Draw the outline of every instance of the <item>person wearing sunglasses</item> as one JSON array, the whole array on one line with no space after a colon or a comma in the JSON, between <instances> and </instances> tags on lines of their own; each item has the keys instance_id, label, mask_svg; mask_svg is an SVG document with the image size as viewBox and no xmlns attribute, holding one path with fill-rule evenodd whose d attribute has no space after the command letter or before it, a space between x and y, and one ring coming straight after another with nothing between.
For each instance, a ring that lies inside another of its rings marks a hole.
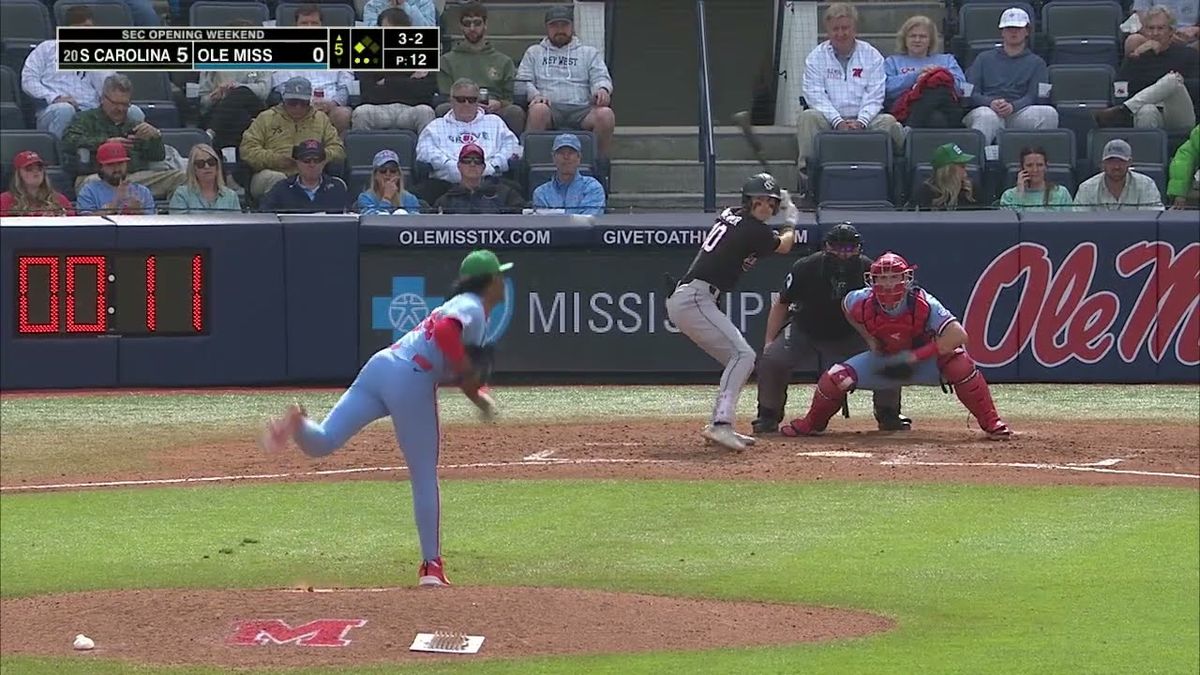
<instances>
[{"instance_id":1,"label":"person wearing sunglasses","mask_svg":"<svg viewBox=\"0 0 1200 675\"><path fill-rule=\"evenodd\" d=\"M296 145L293 149L292 156L298 167L297 174L287 180L278 182L264 197L261 203L261 211L272 213L343 213L347 202L347 187L340 178L324 175L323 171L329 158L324 143L315 139L308 139Z\"/></svg>"},{"instance_id":2,"label":"person wearing sunglasses","mask_svg":"<svg viewBox=\"0 0 1200 675\"><path fill-rule=\"evenodd\" d=\"M258 201L276 184L296 174L298 167L292 153L295 146L309 138L320 141L330 162L339 163L345 160L344 144L327 115L311 106L312 86L309 80L303 77L296 77L285 83L281 102L259 114L243 135L239 151L240 159L254 172L249 183L250 196Z\"/></svg>"},{"instance_id":3,"label":"person wearing sunglasses","mask_svg":"<svg viewBox=\"0 0 1200 675\"><path fill-rule=\"evenodd\" d=\"M197 144L190 150L187 172L187 182L176 189L169 202L169 211L171 215L189 214L200 214L224 211L240 212L241 207L237 194L224 183L220 154L209 144Z\"/></svg>"},{"instance_id":4,"label":"person wearing sunglasses","mask_svg":"<svg viewBox=\"0 0 1200 675\"><path fill-rule=\"evenodd\" d=\"M413 194L405 189L405 178L399 164L399 157L395 151L385 149L378 152L373 159L373 169L370 180L370 187L362 192L357 199L357 208L362 215L404 215L428 210L428 206L424 204Z\"/></svg>"},{"instance_id":5,"label":"person wearing sunglasses","mask_svg":"<svg viewBox=\"0 0 1200 675\"><path fill-rule=\"evenodd\" d=\"M484 171L486 164L484 151L479 145L470 144L463 146L459 154L458 169L461 175L461 182L447 190L433 205L440 213L473 214L521 213L525 205L523 197L516 191L503 182L493 178L485 178Z\"/></svg>"},{"instance_id":6,"label":"person wearing sunglasses","mask_svg":"<svg viewBox=\"0 0 1200 675\"><path fill-rule=\"evenodd\" d=\"M450 51L442 55L437 80L439 90L445 95L450 96L452 83L461 78L467 78L477 83L482 91L487 89L487 95L479 102L486 112L498 115L516 135L522 133L525 127L525 112L520 106L513 104L516 66L511 57L495 48L487 39L487 8L478 1L472 0L461 7L459 23L463 39L457 42ZM442 117L452 106L448 100L437 107L436 114Z\"/></svg>"},{"instance_id":7,"label":"person wearing sunglasses","mask_svg":"<svg viewBox=\"0 0 1200 675\"><path fill-rule=\"evenodd\" d=\"M864 351L866 347L864 339L848 322L842 308L843 299L850 291L865 287L864 273L869 270L873 260L862 253L862 236L850 222L842 222L831 228L824 237L822 250L795 261L786 278L779 296L769 311L765 347L756 365L758 396L758 415L753 424L755 435L775 434L784 417L788 387L793 371L803 366L807 370L822 370ZM873 390L874 415L881 431L903 431L911 428L911 420L900 414L900 388Z\"/></svg>"}]
</instances>

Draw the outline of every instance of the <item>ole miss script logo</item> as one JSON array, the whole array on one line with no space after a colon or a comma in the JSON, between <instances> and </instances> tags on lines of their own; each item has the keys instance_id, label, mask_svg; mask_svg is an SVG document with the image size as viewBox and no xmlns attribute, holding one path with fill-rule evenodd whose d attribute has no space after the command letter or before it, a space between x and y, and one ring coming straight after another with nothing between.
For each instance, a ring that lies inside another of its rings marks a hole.
<instances>
[{"instance_id":1,"label":"ole miss script logo","mask_svg":"<svg viewBox=\"0 0 1200 675\"><path fill-rule=\"evenodd\" d=\"M368 622L363 619L318 619L294 627L279 619L241 621L236 624L233 635L228 639L231 645L248 646L287 645L310 647L344 647L352 643L347 634L354 628L360 628Z\"/></svg>"},{"instance_id":2,"label":"ole miss script logo","mask_svg":"<svg viewBox=\"0 0 1200 675\"><path fill-rule=\"evenodd\" d=\"M1170 352L1179 363L1190 367L1200 363L1200 243L1190 243L1177 253L1172 244L1160 241L1140 241L1117 253L1112 264L1120 277L1143 279L1141 290L1128 313L1123 312L1119 295L1107 290L1091 291L1097 268L1097 246L1090 241L1076 245L1056 271L1045 247L1034 243L1020 243L999 254L983 272L973 290L966 309L964 327L972 339L970 354L980 365L995 367L1007 365L1029 346L1038 364L1051 368L1075 359L1083 363L1094 364L1107 357L1115 346L1118 356L1128 364L1136 360L1144 344L1151 359L1159 364ZM997 302L1004 291L1022 283L1016 311L1009 317L995 314ZM1008 322L998 342L991 342L993 321ZM1124 314L1123 326L1116 322Z\"/></svg>"}]
</instances>

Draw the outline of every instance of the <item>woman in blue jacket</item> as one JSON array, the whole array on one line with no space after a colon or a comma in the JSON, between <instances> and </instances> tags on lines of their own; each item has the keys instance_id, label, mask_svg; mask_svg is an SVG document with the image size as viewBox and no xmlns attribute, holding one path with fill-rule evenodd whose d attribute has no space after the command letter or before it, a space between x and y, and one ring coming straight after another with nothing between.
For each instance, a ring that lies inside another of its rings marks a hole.
<instances>
[{"instance_id":1,"label":"woman in blue jacket","mask_svg":"<svg viewBox=\"0 0 1200 675\"><path fill-rule=\"evenodd\" d=\"M414 195L405 189L404 176L400 168L398 154L391 150L380 150L373 158L373 169L370 188L360 193L357 202L357 210L364 215L401 215L419 212L427 207Z\"/></svg>"},{"instance_id":2,"label":"woman in blue jacket","mask_svg":"<svg viewBox=\"0 0 1200 675\"><path fill-rule=\"evenodd\" d=\"M953 127L960 126L962 111L954 97L962 95L966 77L953 55L939 52L939 42L938 31L932 20L925 16L917 15L907 20L897 33L897 52L885 59L885 109L891 112L896 103L904 94L917 87L923 76L939 68L947 71L954 81L954 91L949 93L945 106L952 119L926 124L921 120L924 116L915 111L907 126Z\"/></svg>"}]
</instances>

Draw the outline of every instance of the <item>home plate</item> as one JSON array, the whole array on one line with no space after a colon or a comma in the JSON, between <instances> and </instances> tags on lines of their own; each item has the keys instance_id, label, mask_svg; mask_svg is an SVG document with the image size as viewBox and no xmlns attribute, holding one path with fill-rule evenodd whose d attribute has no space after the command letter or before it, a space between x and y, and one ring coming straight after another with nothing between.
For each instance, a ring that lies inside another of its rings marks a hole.
<instances>
[{"instance_id":1,"label":"home plate","mask_svg":"<svg viewBox=\"0 0 1200 675\"><path fill-rule=\"evenodd\" d=\"M871 452L855 451L828 450L830 451L816 451L796 453L796 456L818 457L837 458L871 458L875 455Z\"/></svg>"}]
</instances>

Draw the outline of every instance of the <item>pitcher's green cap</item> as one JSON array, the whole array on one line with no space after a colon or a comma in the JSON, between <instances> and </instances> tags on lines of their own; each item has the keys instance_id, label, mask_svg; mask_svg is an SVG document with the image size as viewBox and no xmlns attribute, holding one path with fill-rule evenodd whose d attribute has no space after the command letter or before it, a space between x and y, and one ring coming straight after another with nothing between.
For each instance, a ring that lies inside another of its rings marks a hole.
<instances>
[{"instance_id":1,"label":"pitcher's green cap","mask_svg":"<svg viewBox=\"0 0 1200 675\"><path fill-rule=\"evenodd\" d=\"M975 161L975 156L964 152L956 143L947 143L936 148L933 154L931 163L934 168L938 168L952 164L967 164Z\"/></svg>"},{"instance_id":2,"label":"pitcher's green cap","mask_svg":"<svg viewBox=\"0 0 1200 675\"><path fill-rule=\"evenodd\" d=\"M482 249L471 252L463 260L460 267L460 276L467 277L486 275L492 275L508 271L513 267L513 263L500 263L495 253L489 250Z\"/></svg>"}]
</instances>

